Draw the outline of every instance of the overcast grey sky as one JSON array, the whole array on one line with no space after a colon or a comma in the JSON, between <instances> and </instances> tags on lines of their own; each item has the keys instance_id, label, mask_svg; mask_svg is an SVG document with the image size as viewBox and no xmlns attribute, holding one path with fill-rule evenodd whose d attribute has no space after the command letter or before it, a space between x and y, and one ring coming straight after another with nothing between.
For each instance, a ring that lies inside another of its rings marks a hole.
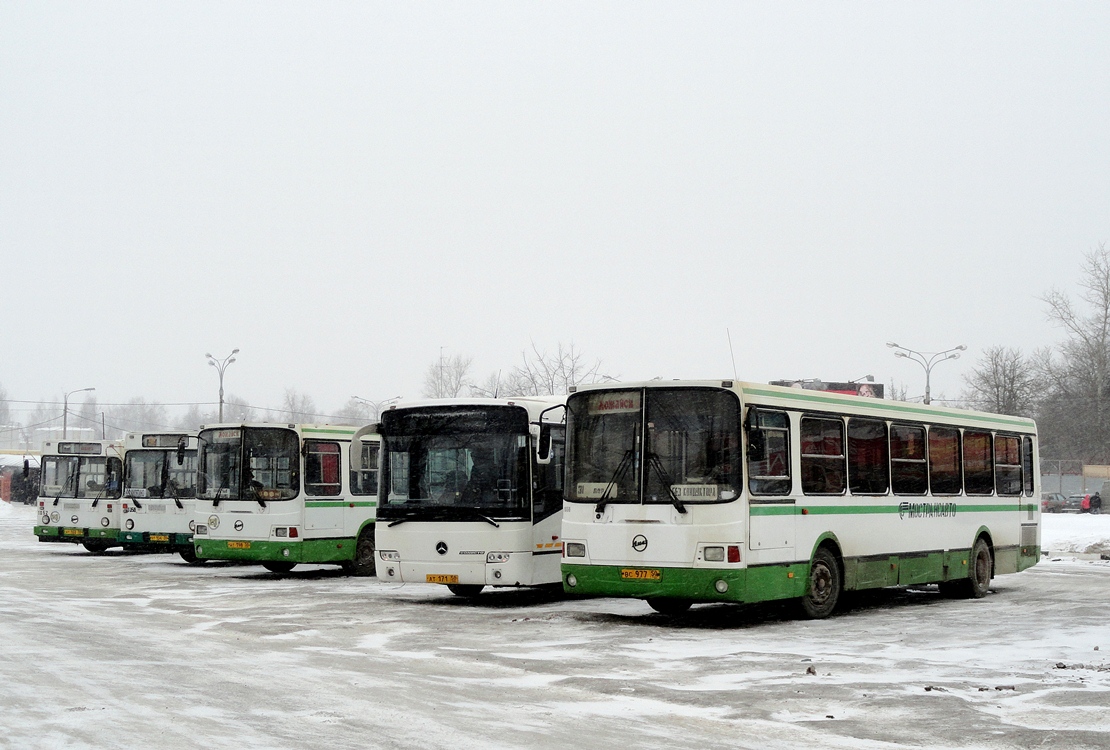
<instances>
[{"instance_id":1,"label":"overcast grey sky","mask_svg":"<svg viewBox=\"0 0 1110 750\"><path fill-rule=\"evenodd\" d=\"M418 395L425 370L441 353L473 355L476 378L513 365L533 340L543 348L570 341L624 379L732 376L728 328L741 380L812 377L906 382L911 396L923 393L923 371L883 346L889 339L928 352L966 343L968 354L935 370L932 394L955 396L983 348L996 344L1032 349L1059 340L1038 297L1053 286L1073 292L1082 255L1110 237L1110 3L482 3L2 2L0 6L0 239L4 325L0 380L12 399L54 399L69 390L95 385L101 404L141 396L163 402L215 401L218 377L203 355L242 351L227 373L226 390L260 406L278 406L286 387L310 394L323 411L336 410L353 394L373 399Z\"/></svg>"}]
</instances>

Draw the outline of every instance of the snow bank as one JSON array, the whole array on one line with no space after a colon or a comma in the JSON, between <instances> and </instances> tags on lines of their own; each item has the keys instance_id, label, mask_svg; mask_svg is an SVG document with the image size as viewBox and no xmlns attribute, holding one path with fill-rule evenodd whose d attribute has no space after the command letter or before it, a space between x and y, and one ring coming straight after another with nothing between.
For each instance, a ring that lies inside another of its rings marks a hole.
<instances>
[{"instance_id":1,"label":"snow bank","mask_svg":"<svg viewBox=\"0 0 1110 750\"><path fill-rule=\"evenodd\" d=\"M1042 514L1042 548L1052 554L1066 553L1099 555L1110 554L1110 512L1097 514Z\"/></svg>"}]
</instances>

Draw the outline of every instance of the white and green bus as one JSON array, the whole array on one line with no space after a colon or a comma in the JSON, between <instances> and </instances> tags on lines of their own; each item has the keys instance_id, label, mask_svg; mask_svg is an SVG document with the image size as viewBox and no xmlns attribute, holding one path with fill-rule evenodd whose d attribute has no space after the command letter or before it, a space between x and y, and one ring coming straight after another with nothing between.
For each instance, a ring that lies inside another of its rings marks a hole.
<instances>
[{"instance_id":1,"label":"white and green bus","mask_svg":"<svg viewBox=\"0 0 1110 750\"><path fill-rule=\"evenodd\" d=\"M581 387L569 397L563 576L565 590L577 594L643 598L658 612L679 613L695 602L752 602L796 598L808 618L832 614L843 591L912 584L937 584L948 594L983 597L994 575L1021 571L1039 561L1040 547L1036 426L1030 419L870 398L724 380L659 382Z\"/></svg>"},{"instance_id":2,"label":"white and green bus","mask_svg":"<svg viewBox=\"0 0 1110 750\"><path fill-rule=\"evenodd\" d=\"M336 564L357 575L374 575L374 525L377 502L378 439L371 426L361 428L310 424L292 425L252 424L203 427L199 433L196 516L194 542L197 558L257 562L272 572L287 573L298 563Z\"/></svg>"},{"instance_id":3,"label":"white and green bus","mask_svg":"<svg viewBox=\"0 0 1110 750\"><path fill-rule=\"evenodd\" d=\"M123 518L120 540L125 549L137 551L176 552L187 562L197 563L193 542L193 533L196 497L197 435L181 431L158 433L131 433L126 435L121 510Z\"/></svg>"},{"instance_id":4,"label":"white and green bus","mask_svg":"<svg viewBox=\"0 0 1110 750\"><path fill-rule=\"evenodd\" d=\"M112 547L120 546L121 482L125 447L121 441L95 440L67 441L44 441L40 459L39 524L34 527L34 533L41 542L81 543L88 551L98 554Z\"/></svg>"},{"instance_id":5,"label":"white and green bus","mask_svg":"<svg viewBox=\"0 0 1110 750\"><path fill-rule=\"evenodd\" d=\"M451 399L395 406L382 413L378 427L382 441L382 491L376 535L379 558L377 570L379 580L445 584L455 595L474 596L485 587L560 585L560 572L563 463L565 436L565 397Z\"/></svg>"}]
</instances>

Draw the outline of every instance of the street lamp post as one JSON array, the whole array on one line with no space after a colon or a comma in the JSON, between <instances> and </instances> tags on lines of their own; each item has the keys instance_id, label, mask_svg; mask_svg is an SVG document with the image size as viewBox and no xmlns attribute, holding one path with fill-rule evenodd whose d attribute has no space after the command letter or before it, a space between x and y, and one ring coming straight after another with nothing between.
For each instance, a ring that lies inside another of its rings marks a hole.
<instances>
[{"instance_id":1,"label":"street lamp post","mask_svg":"<svg viewBox=\"0 0 1110 750\"><path fill-rule=\"evenodd\" d=\"M402 396L396 396L380 401L374 401L357 396L350 397L373 408L372 420L377 421L380 414L380 409L387 404L401 400Z\"/></svg>"},{"instance_id":2,"label":"street lamp post","mask_svg":"<svg viewBox=\"0 0 1110 750\"><path fill-rule=\"evenodd\" d=\"M69 392L64 395L63 410L63 440L67 439L68 405L68 398L75 393L90 391L94 391L96 387L89 387L87 388L79 389Z\"/></svg>"},{"instance_id":3,"label":"street lamp post","mask_svg":"<svg viewBox=\"0 0 1110 750\"><path fill-rule=\"evenodd\" d=\"M219 415L218 420L221 424L223 420L224 388L223 383L224 373L227 367L235 361L234 355L240 351L236 347L228 356L222 360L218 360L209 353L205 355L208 359L209 364L217 368L219 376Z\"/></svg>"},{"instance_id":4,"label":"street lamp post","mask_svg":"<svg viewBox=\"0 0 1110 750\"><path fill-rule=\"evenodd\" d=\"M925 387L925 394L923 403L927 405L931 403L930 379L931 370L936 363L950 359L956 359L960 356L959 352L966 350L966 346L962 345L946 350L938 352L918 352L888 341L887 346L896 350L894 356L909 359L921 365L925 371L926 378Z\"/></svg>"}]
</instances>

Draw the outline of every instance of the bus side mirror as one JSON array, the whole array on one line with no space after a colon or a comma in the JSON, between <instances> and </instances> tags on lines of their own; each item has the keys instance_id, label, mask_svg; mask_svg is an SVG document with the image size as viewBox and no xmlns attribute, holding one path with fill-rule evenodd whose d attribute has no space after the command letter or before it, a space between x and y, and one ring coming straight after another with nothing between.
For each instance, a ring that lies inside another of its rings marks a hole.
<instances>
[{"instance_id":1,"label":"bus side mirror","mask_svg":"<svg viewBox=\"0 0 1110 750\"><path fill-rule=\"evenodd\" d=\"M22 475L24 479L28 479L30 471L29 460L25 458L23 464Z\"/></svg>"},{"instance_id":2,"label":"bus side mirror","mask_svg":"<svg viewBox=\"0 0 1110 750\"><path fill-rule=\"evenodd\" d=\"M536 441L536 464L545 465L550 463L552 458L551 453L551 430L550 425L542 423L538 425L532 424L531 429L532 434Z\"/></svg>"},{"instance_id":3,"label":"bus side mirror","mask_svg":"<svg viewBox=\"0 0 1110 750\"><path fill-rule=\"evenodd\" d=\"M176 461L178 466L183 465L185 457L186 443L184 438L179 440L176 451Z\"/></svg>"}]
</instances>

